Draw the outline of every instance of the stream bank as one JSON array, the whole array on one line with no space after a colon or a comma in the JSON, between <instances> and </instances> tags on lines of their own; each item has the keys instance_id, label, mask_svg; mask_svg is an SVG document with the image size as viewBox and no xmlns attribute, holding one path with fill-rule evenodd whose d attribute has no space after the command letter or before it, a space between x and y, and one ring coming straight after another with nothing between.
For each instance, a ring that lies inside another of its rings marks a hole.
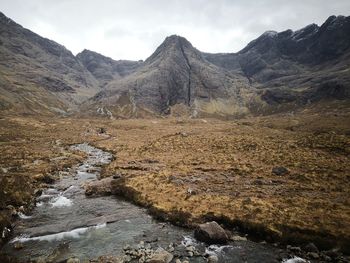
<instances>
[{"instance_id":1,"label":"stream bank","mask_svg":"<svg viewBox=\"0 0 350 263\"><path fill-rule=\"evenodd\" d=\"M3 247L1 252L9 262L64 262L73 258L85 262L103 261L103 256L112 256L123 262L141 262L139 257L135 258L129 254L136 249L148 249L153 252L161 248L172 254L173 261L208 262L211 255L215 256L219 262L279 262L290 256L286 251L265 243L257 243L247 240L230 241L227 245L222 246L216 245L209 246L194 239L192 231L153 219L146 210L114 196L105 196L93 198L86 197L83 185L98 179L101 171L101 166L108 164L114 158L111 154L86 144L77 144L70 149L84 152L88 156L84 163L61 174L61 179L50 188L43 191L36 201L36 206L31 213L27 215L23 214L14 229L14 238Z\"/></svg>"}]
</instances>

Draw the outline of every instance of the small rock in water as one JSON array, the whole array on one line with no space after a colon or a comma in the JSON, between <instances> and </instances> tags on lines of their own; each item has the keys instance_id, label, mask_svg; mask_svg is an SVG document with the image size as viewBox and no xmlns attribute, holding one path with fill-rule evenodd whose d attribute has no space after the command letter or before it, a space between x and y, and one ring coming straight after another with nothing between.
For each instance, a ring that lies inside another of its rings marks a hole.
<instances>
[{"instance_id":1,"label":"small rock in water","mask_svg":"<svg viewBox=\"0 0 350 263\"><path fill-rule=\"evenodd\" d=\"M124 251L126 251L131 249L130 245L125 245L123 248Z\"/></svg>"},{"instance_id":2,"label":"small rock in water","mask_svg":"<svg viewBox=\"0 0 350 263\"><path fill-rule=\"evenodd\" d=\"M212 255L208 257L207 262L210 263L217 263L219 261L217 256L216 255Z\"/></svg>"},{"instance_id":3,"label":"small rock in water","mask_svg":"<svg viewBox=\"0 0 350 263\"><path fill-rule=\"evenodd\" d=\"M307 252L314 252L318 253L319 251L315 244L314 243L311 243L307 244L304 248L304 250Z\"/></svg>"},{"instance_id":4,"label":"small rock in water","mask_svg":"<svg viewBox=\"0 0 350 263\"><path fill-rule=\"evenodd\" d=\"M78 258L72 257L74 258L70 258L65 262L68 263L80 263L80 262L79 258Z\"/></svg>"},{"instance_id":5,"label":"small rock in water","mask_svg":"<svg viewBox=\"0 0 350 263\"><path fill-rule=\"evenodd\" d=\"M19 242L17 242L14 244L14 248L18 250L23 248L24 247L23 243Z\"/></svg>"},{"instance_id":6,"label":"small rock in water","mask_svg":"<svg viewBox=\"0 0 350 263\"><path fill-rule=\"evenodd\" d=\"M41 189L37 189L34 191L34 195L38 197L39 196L42 194L43 190Z\"/></svg>"},{"instance_id":7,"label":"small rock in water","mask_svg":"<svg viewBox=\"0 0 350 263\"><path fill-rule=\"evenodd\" d=\"M315 259L319 259L319 254L315 252L308 252L307 254L310 258Z\"/></svg>"}]
</instances>

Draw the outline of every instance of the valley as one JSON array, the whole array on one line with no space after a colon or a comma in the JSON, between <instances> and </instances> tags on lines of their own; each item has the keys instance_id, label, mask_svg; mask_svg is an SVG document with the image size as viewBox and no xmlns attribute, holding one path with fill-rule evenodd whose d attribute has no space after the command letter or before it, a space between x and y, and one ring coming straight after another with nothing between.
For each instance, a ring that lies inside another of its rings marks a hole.
<instances>
[{"instance_id":1,"label":"valley","mask_svg":"<svg viewBox=\"0 0 350 263\"><path fill-rule=\"evenodd\" d=\"M350 230L350 16L330 16L321 25L311 24L297 30L267 31L236 53L209 53L198 50L183 36L170 35L144 60L116 60L86 48L76 55L62 45L26 29L0 12L0 262L147 262L151 263L226 262L349 262Z\"/></svg>"}]
</instances>

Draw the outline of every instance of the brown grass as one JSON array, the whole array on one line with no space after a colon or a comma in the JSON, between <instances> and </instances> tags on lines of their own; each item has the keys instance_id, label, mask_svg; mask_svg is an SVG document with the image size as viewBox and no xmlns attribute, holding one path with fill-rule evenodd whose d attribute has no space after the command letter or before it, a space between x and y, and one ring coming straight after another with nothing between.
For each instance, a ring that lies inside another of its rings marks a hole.
<instances>
[{"instance_id":1,"label":"brown grass","mask_svg":"<svg viewBox=\"0 0 350 263\"><path fill-rule=\"evenodd\" d=\"M234 121L222 121L211 119L164 119L130 120L60 119L56 120L7 117L1 120L1 147L2 153L0 167L18 167L18 171L8 172L8 176L20 180L21 176L30 178L39 173L51 173L62 168L63 163L68 166L79 161L79 156L68 151L66 145L86 141L114 153L116 158L111 164L103 169L103 177L118 174L125 176L126 180L123 187L119 190L122 195L142 205L150 208L153 213L164 219L183 225L192 225L213 218L229 226L237 226L253 235L266 239L293 242L313 240L320 246L329 246L331 242L337 240L339 246L347 247L350 236L350 169L349 165L350 139L349 110L345 108L336 113L326 109L321 113L318 108L294 114L250 118ZM11 186L11 194L7 195L6 203L22 204L22 190L18 188L19 194L11 195L17 191ZM288 174L281 176L274 175L271 171L274 166L282 166L290 170ZM53 157L65 156L69 162L51 162ZM106 127L107 135L96 134L98 127ZM43 162L36 168L31 164L38 159ZM61 146L56 145L56 139L61 140Z\"/></svg>"}]
</instances>

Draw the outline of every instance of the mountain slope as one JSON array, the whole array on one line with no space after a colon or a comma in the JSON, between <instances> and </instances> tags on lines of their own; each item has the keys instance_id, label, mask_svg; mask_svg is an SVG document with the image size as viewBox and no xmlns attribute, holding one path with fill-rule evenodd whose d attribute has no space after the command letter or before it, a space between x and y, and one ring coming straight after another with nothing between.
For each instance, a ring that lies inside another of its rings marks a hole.
<instances>
[{"instance_id":1,"label":"mountain slope","mask_svg":"<svg viewBox=\"0 0 350 263\"><path fill-rule=\"evenodd\" d=\"M80 62L84 65L99 82L99 85L102 87L106 86L111 80L121 78L134 72L141 64L142 66L142 61L138 61L120 60L116 61L108 57L106 57L98 53L85 49L80 53L76 56Z\"/></svg>"},{"instance_id":2,"label":"mountain slope","mask_svg":"<svg viewBox=\"0 0 350 263\"><path fill-rule=\"evenodd\" d=\"M249 80L263 90L259 93L268 104L280 104L292 102L298 104L304 104L308 102L314 102L323 99L350 99L350 74L349 70L350 64L350 17L338 16L330 16L321 27L313 24L297 31L287 30L279 33L272 31L266 32L258 38L247 45L244 49L237 53L225 54L210 54L204 53L204 57L212 63L231 71L241 70Z\"/></svg>"},{"instance_id":3,"label":"mountain slope","mask_svg":"<svg viewBox=\"0 0 350 263\"><path fill-rule=\"evenodd\" d=\"M92 96L99 90L98 83L88 70L79 62L72 53L63 46L58 44L53 41L43 38L17 24L0 12L0 107L2 111L31 114L42 113L53 113L57 112L62 113L74 107L82 101Z\"/></svg>"},{"instance_id":4,"label":"mountain slope","mask_svg":"<svg viewBox=\"0 0 350 263\"><path fill-rule=\"evenodd\" d=\"M217 117L228 118L252 114L267 114L282 111L289 111L322 101L341 100L350 101L350 17L338 16L331 16L320 26L313 24L297 31L287 30L279 33L272 31L266 32L237 53L219 54L211 54L202 52L193 47L185 38L174 35L167 38L146 61L114 60L92 51L85 50L75 56L63 46L44 38L22 27L0 13L0 109L2 113L41 114L67 114L74 111L83 114L123 118L162 115L184 115L196 117Z\"/></svg>"},{"instance_id":5,"label":"mountain slope","mask_svg":"<svg viewBox=\"0 0 350 263\"><path fill-rule=\"evenodd\" d=\"M91 108L99 108L105 106L115 115L134 116L139 116L141 112L153 112L159 114L177 113L177 111L186 112L194 116L231 115L240 115L247 112L247 102L253 91L246 78L239 74L233 74L208 62L203 58L202 53L193 47L185 38L174 35L167 38L147 60L133 73L121 79L114 80L107 85L107 90L102 91L87 103L84 107Z\"/></svg>"}]
</instances>

